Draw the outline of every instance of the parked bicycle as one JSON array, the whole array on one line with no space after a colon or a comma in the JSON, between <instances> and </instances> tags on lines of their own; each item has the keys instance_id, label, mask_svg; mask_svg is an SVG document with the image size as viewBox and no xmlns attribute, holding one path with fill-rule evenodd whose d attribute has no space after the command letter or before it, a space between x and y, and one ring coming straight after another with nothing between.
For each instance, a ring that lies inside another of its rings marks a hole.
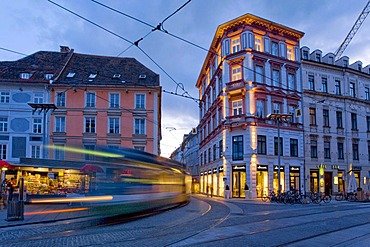
<instances>
[{"instance_id":1,"label":"parked bicycle","mask_svg":"<svg viewBox=\"0 0 370 247\"><path fill-rule=\"evenodd\" d=\"M342 191L335 196L335 200L340 201L346 200L349 201L354 202L352 201L357 201L357 193L353 192L349 192L347 193L343 191Z\"/></svg>"},{"instance_id":2,"label":"parked bicycle","mask_svg":"<svg viewBox=\"0 0 370 247\"><path fill-rule=\"evenodd\" d=\"M324 193L326 192L319 192L317 193L311 193L311 201L317 204L321 203L323 201L325 203L329 203L331 200L331 196Z\"/></svg>"}]
</instances>

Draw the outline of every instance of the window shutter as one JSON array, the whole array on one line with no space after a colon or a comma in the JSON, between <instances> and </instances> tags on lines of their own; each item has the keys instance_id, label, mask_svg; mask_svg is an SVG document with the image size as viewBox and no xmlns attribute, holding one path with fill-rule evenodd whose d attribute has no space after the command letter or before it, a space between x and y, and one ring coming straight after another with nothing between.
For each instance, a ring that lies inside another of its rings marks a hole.
<instances>
[{"instance_id":1,"label":"window shutter","mask_svg":"<svg viewBox=\"0 0 370 247\"><path fill-rule=\"evenodd\" d=\"M264 39L264 52L269 53L270 53L270 39L267 37L262 38Z\"/></svg>"},{"instance_id":2,"label":"window shutter","mask_svg":"<svg viewBox=\"0 0 370 247\"><path fill-rule=\"evenodd\" d=\"M230 39L228 38L223 41L222 50L222 56L225 56L230 54Z\"/></svg>"},{"instance_id":3,"label":"window shutter","mask_svg":"<svg viewBox=\"0 0 370 247\"><path fill-rule=\"evenodd\" d=\"M280 42L280 53L281 57L286 58L286 44L284 42Z\"/></svg>"},{"instance_id":4,"label":"window shutter","mask_svg":"<svg viewBox=\"0 0 370 247\"><path fill-rule=\"evenodd\" d=\"M254 34L249 32L248 35L248 48L250 48L254 49L254 41L255 43L254 38Z\"/></svg>"},{"instance_id":5,"label":"window shutter","mask_svg":"<svg viewBox=\"0 0 370 247\"><path fill-rule=\"evenodd\" d=\"M243 32L241 36L242 42L242 49L244 49L248 48L248 45L247 34L245 31L244 34Z\"/></svg>"},{"instance_id":6,"label":"window shutter","mask_svg":"<svg viewBox=\"0 0 370 247\"><path fill-rule=\"evenodd\" d=\"M295 54L295 59L296 61L300 61L300 54L299 49L296 45L294 48Z\"/></svg>"}]
</instances>

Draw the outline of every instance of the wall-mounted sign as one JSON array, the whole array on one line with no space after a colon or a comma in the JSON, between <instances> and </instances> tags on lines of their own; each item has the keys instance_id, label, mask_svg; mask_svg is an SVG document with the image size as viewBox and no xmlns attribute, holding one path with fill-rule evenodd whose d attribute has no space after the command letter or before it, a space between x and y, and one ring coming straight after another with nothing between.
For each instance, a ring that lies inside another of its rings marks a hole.
<instances>
[{"instance_id":1,"label":"wall-mounted sign","mask_svg":"<svg viewBox=\"0 0 370 247\"><path fill-rule=\"evenodd\" d=\"M268 165L257 165L257 171L268 171Z\"/></svg>"},{"instance_id":2,"label":"wall-mounted sign","mask_svg":"<svg viewBox=\"0 0 370 247\"><path fill-rule=\"evenodd\" d=\"M360 166L352 166L352 170L354 170L358 171L362 170L362 167Z\"/></svg>"},{"instance_id":3,"label":"wall-mounted sign","mask_svg":"<svg viewBox=\"0 0 370 247\"><path fill-rule=\"evenodd\" d=\"M318 169L323 168L321 169L326 169L326 165L322 164L320 164L316 166Z\"/></svg>"},{"instance_id":4,"label":"wall-mounted sign","mask_svg":"<svg viewBox=\"0 0 370 247\"><path fill-rule=\"evenodd\" d=\"M300 171L300 167L294 166L290 166L290 171Z\"/></svg>"},{"instance_id":5,"label":"wall-mounted sign","mask_svg":"<svg viewBox=\"0 0 370 247\"><path fill-rule=\"evenodd\" d=\"M332 165L332 169L340 169L339 165Z\"/></svg>"},{"instance_id":6,"label":"wall-mounted sign","mask_svg":"<svg viewBox=\"0 0 370 247\"><path fill-rule=\"evenodd\" d=\"M213 173L217 173L217 168L214 168L213 171Z\"/></svg>"},{"instance_id":7,"label":"wall-mounted sign","mask_svg":"<svg viewBox=\"0 0 370 247\"><path fill-rule=\"evenodd\" d=\"M222 165L221 167L217 168L219 169L219 172L223 172L224 169Z\"/></svg>"},{"instance_id":8,"label":"wall-mounted sign","mask_svg":"<svg viewBox=\"0 0 370 247\"><path fill-rule=\"evenodd\" d=\"M280 166L280 171L284 171L284 166ZM278 165L274 166L274 170L278 170L278 166L276 166Z\"/></svg>"},{"instance_id":9,"label":"wall-mounted sign","mask_svg":"<svg viewBox=\"0 0 370 247\"><path fill-rule=\"evenodd\" d=\"M240 166L234 166L233 165L232 170L245 170L246 168L246 166L244 165Z\"/></svg>"}]
</instances>

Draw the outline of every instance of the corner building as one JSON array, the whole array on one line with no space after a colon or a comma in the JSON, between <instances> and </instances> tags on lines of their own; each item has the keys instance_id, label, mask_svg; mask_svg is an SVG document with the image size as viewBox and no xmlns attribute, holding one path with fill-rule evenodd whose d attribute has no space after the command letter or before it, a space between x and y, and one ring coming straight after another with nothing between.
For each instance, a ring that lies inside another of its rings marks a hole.
<instances>
[{"instance_id":1,"label":"corner building","mask_svg":"<svg viewBox=\"0 0 370 247\"><path fill-rule=\"evenodd\" d=\"M230 189L230 197L245 197L245 183L249 188L251 198L259 197L272 190L277 191L279 187L278 179L279 175L278 169L280 160L280 181L282 192L293 189L304 190L304 153L303 128L301 112L302 106L302 95L299 42L304 33L293 29L250 14L246 14L219 26L216 32L196 83L200 95L199 114L200 119L199 128L200 193L211 193L215 196L225 196L226 184ZM286 121L279 121L269 118L269 114L292 114ZM280 133L280 148L278 148L278 137Z\"/></svg>"}]
</instances>

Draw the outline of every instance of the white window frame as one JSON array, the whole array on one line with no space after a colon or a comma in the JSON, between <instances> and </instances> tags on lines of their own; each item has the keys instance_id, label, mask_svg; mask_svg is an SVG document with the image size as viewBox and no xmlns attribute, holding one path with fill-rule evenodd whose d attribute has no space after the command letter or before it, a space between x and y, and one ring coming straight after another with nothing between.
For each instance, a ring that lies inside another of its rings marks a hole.
<instances>
[{"instance_id":1,"label":"white window frame","mask_svg":"<svg viewBox=\"0 0 370 247\"><path fill-rule=\"evenodd\" d=\"M31 145L31 158L41 158L41 146L39 145Z\"/></svg>"},{"instance_id":2,"label":"white window frame","mask_svg":"<svg viewBox=\"0 0 370 247\"><path fill-rule=\"evenodd\" d=\"M274 102L273 105L273 113L281 113L281 104L276 102Z\"/></svg>"},{"instance_id":3,"label":"white window frame","mask_svg":"<svg viewBox=\"0 0 370 247\"><path fill-rule=\"evenodd\" d=\"M44 103L44 94L42 93L35 93L34 96L34 103L36 104L40 104Z\"/></svg>"},{"instance_id":4,"label":"white window frame","mask_svg":"<svg viewBox=\"0 0 370 247\"><path fill-rule=\"evenodd\" d=\"M295 60L294 53L294 47L289 45L287 45L287 59L293 61Z\"/></svg>"},{"instance_id":5,"label":"white window frame","mask_svg":"<svg viewBox=\"0 0 370 247\"><path fill-rule=\"evenodd\" d=\"M109 102L110 108L119 108L120 106L120 94L118 93L110 93L109 99L110 98Z\"/></svg>"},{"instance_id":6,"label":"white window frame","mask_svg":"<svg viewBox=\"0 0 370 247\"><path fill-rule=\"evenodd\" d=\"M0 95L0 103L9 103L10 101L10 93L8 92L1 92Z\"/></svg>"},{"instance_id":7,"label":"white window frame","mask_svg":"<svg viewBox=\"0 0 370 247\"><path fill-rule=\"evenodd\" d=\"M96 96L95 92L86 92L86 102L85 106L88 107L96 107Z\"/></svg>"},{"instance_id":8,"label":"white window frame","mask_svg":"<svg viewBox=\"0 0 370 247\"><path fill-rule=\"evenodd\" d=\"M0 132L7 132L8 130L8 118L6 117L0 117Z\"/></svg>"},{"instance_id":9,"label":"white window frame","mask_svg":"<svg viewBox=\"0 0 370 247\"><path fill-rule=\"evenodd\" d=\"M43 126L42 119L40 118L34 118L33 120L33 124L32 133L34 133L41 134L42 132Z\"/></svg>"},{"instance_id":10,"label":"white window frame","mask_svg":"<svg viewBox=\"0 0 370 247\"><path fill-rule=\"evenodd\" d=\"M66 132L66 117L64 116L55 116L55 132Z\"/></svg>"},{"instance_id":11,"label":"white window frame","mask_svg":"<svg viewBox=\"0 0 370 247\"><path fill-rule=\"evenodd\" d=\"M61 107L65 107L66 105L66 93L64 92L57 92L56 95L56 106Z\"/></svg>"},{"instance_id":12,"label":"white window frame","mask_svg":"<svg viewBox=\"0 0 370 247\"><path fill-rule=\"evenodd\" d=\"M96 118L94 117L85 117L84 120L84 133L96 133Z\"/></svg>"},{"instance_id":13,"label":"white window frame","mask_svg":"<svg viewBox=\"0 0 370 247\"><path fill-rule=\"evenodd\" d=\"M119 134L120 132L120 118L118 117L109 117L108 120L108 133L113 134Z\"/></svg>"},{"instance_id":14,"label":"white window frame","mask_svg":"<svg viewBox=\"0 0 370 247\"><path fill-rule=\"evenodd\" d=\"M5 160L7 159L7 144L2 144L4 143L0 144L0 159Z\"/></svg>"},{"instance_id":15,"label":"white window frame","mask_svg":"<svg viewBox=\"0 0 370 247\"><path fill-rule=\"evenodd\" d=\"M243 101L241 100L234 100L236 101L232 101L232 115L234 116L238 116L243 114Z\"/></svg>"},{"instance_id":16,"label":"white window frame","mask_svg":"<svg viewBox=\"0 0 370 247\"><path fill-rule=\"evenodd\" d=\"M238 37L233 39L232 38L231 44L232 42L232 53L235 53L240 51L241 49L240 38Z\"/></svg>"},{"instance_id":17,"label":"white window frame","mask_svg":"<svg viewBox=\"0 0 370 247\"><path fill-rule=\"evenodd\" d=\"M232 81L236 81L242 79L242 70L240 65L236 65L232 67Z\"/></svg>"},{"instance_id":18,"label":"white window frame","mask_svg":"<svg viewBox=\"0 0 370 247\"><path fill-rule=\"evenodd\" d=\"M138 109L146 109L146 99L145 94L135 94L135 108Z\"/></svg>"},{"instance_id":19,"label":"white window frame","mask_svg":"<svg viewBox=\"0 0 370 247\"><path fill-rule=\"evenodd\" d=\"M263 51L263 46L262 37L258 36L255 36L254 41L254 46L256 51L264 52Z\"/></svg>"},{"instance_id":20,"label":"white window frame","mask_svg":"<svg viewBox=\"0 0 370 247\"><path fill-rule=\"evenodd\" d=\"M137 135L145 135L146 133L146 119L144 118L134 118L134 134Z\"/></svg>"}]
</instances>

